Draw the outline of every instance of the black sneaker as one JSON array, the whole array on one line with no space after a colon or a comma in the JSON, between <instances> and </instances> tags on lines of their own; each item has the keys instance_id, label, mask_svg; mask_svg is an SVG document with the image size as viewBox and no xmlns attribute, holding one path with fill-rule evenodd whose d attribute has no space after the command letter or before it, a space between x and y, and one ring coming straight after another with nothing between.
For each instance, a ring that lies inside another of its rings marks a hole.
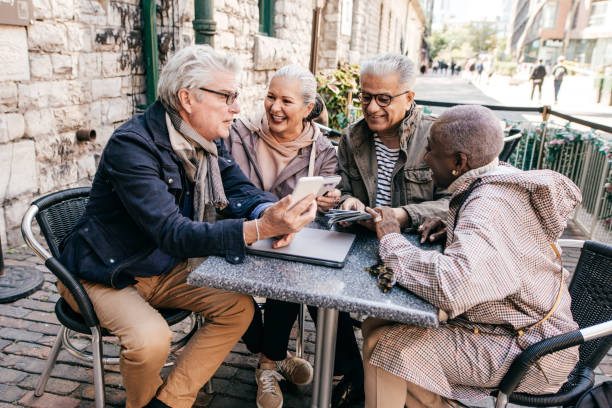
<instances>
[{"instance_id":1,"label":"black sneaker","mask_svg":"<svg viewBox=\"0 0 612 408\"><path fill-rule=\"evenodd\" d=\"M356 403L363 402L365 399L363 378L359 379L352 376L345 375L339 383L333 388L331 402L331 408L347 408Z\"/></svg>"}]
</instances>

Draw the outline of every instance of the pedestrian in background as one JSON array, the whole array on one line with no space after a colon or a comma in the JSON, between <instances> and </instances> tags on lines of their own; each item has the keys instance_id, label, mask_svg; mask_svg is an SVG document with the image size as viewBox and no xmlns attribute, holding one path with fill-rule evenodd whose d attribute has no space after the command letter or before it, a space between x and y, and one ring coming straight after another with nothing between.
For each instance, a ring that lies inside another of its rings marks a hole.
<instances>
[{"instance_id":1,"label":"pedestrian in background","mask_svg":"<svg viewBox=\"0 0 612 408\"><path fill-rule=\"evenodd\" d=\"M559 91L564 78L564 75L567 74L567 70L563 64L564 60L563 56L558 57L558 64L553 67L552 74L554 78L554 101L556 105Z\"/></svg>"},{"instance_id":2,"label":"pedestrian in background","mask_svg":"<svg viewBox=\"0 0 612 408\"><path fill-rule=\"evenodd\" d=\"M542 86L543 80L546 75L546 69L543 64L543 60L539 58L538 65L531 71L530 79L532 82L531 100L533 100L534 92L537 86L539 95L538 97L538 101L541 102L542 90Z\"/></svg>"}]
</instances>

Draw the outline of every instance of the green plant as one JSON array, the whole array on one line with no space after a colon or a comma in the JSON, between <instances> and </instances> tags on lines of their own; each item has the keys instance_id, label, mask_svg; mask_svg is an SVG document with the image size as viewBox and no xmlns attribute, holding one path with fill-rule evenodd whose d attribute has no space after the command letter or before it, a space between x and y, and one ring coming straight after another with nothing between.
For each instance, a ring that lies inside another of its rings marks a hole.
<instances>
[{"instance_id":1,"label":"green plant","mask_svg":"<svg viewBox=\"0 0 612 408\"><path fill-rule=\"evenodd\" d=\"M328 111L329 123L329 127L337 130L341 130L350 124L348 116L348 108L349 104L359 107L360 105L359 101L356 97L359 87L359 66L349 64L344 62L340 62L336 70L321 72L317 74L318 89L317 90L324 100Z\"/></svg>"}]
</instances>

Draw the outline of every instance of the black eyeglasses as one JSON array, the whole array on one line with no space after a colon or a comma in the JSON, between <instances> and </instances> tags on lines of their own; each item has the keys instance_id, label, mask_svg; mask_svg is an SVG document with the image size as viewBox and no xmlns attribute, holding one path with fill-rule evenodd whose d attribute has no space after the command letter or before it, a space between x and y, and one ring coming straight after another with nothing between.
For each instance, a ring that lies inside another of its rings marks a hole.
<instances>
[{"instance_id":1,"label":"black eyeglasses","mask_svg":"<svg viewBox=\"0 0 612 408\"><path fill-rule=\"evenodd\" d=\"M380 94L371 94L366 92L360 91L357 95L359 99L363 105L367 105L371 102L373 98L375 99L377 104L381 107L385 107L390 105L392 99L410 92L410 90L408 90L396 95Z\"/></svg>"},{"instance_id":2,"label":"black eyeglasses","mask_svg":"<svg viewBox=\"0 0 612 408\"><path fill-rule=\"evenodd\" d=\"M232 105L236 100L239 94L238 92L228 93L226 93L209 89L201 87L199 87L200 90L212 93L223 96L226 98L226 104L228 105Z\"/></svg>"}]
</instances>

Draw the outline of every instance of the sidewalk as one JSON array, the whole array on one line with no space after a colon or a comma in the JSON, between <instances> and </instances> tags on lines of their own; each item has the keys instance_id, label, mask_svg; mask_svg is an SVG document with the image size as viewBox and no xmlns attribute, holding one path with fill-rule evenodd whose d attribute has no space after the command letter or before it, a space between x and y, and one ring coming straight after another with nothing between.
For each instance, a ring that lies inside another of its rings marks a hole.
<instances>
[{"instance_id":1,"label":"sidewalk","mask_svg":"<svg viewBox=\"0 0 612 408\"><path fill-rule=\"evenodd\" d=\"M550 105L554 110L590 121L606 125L612 127L612 107L603 103L597 104L592 79L586 77L568 76L563 82L559 96L559 104L554 104L553 80L550 76L546 77L543 84L542 98L539 102L536 89L533 102L530 98L531 90L531 83L525 78L517 77L513 78L494 74L489 81L484 75L479 79L474 79L463 76L452 76L429 73L425 75L418 75L415 87L416 99L451 102L529 107L540 107L544 105ZM501 118L515 121L520 120L541 121L541 114L531 113L497 111L496 115ZM551 116L551 120L563 125L568 121ZM431 108L436 113L440 113L445 109Z\"/></svg>"},{"instance_id":2,"label":"sidewalk","mask_svg":"<svg viewBox=\"0 0 612 408\"><path fill-rule=\"evenodd\" d=\"M6 265L19 265L44 271L46 280L42 289L26 298L10 304L0 304L0 408L16 407L59 407L64 408L93 406L93 378L92 369L63 350L53 371L44 395L40 398L33 397L33 392L59 327L53 311L58 296L55 285L55 278L26 246L6 251L5 260ZM257 358L249 353L243 343L238 343L213 378L214 394L209 395L201 391L194 407L226 408L255 406L256 387L254 377ZM105 375L107 406L122 407L126 399L118 366L106 366ZM311 387L297 387L282 383L286 408L300 408L309 406ZM312 321L308 318L305 330L305 355L314 364L314 349L315 333ZM609 353L597 370L597 382L612 379L612 357ZM574 250L566 250L563 255L565 268L573 272L580 252ZM104 349L107 354L118 351L116 338L106 338ZM579 230L570 225L564 234L565 238L580 238ZM481 407L493 407L491 398L477 405ZM179 330L185 330L187 324L177 325ZM295 350L295 344L292 340L289 347ZM359 343L362 336L357 332Z\"/></svg>"}]
</instances>

